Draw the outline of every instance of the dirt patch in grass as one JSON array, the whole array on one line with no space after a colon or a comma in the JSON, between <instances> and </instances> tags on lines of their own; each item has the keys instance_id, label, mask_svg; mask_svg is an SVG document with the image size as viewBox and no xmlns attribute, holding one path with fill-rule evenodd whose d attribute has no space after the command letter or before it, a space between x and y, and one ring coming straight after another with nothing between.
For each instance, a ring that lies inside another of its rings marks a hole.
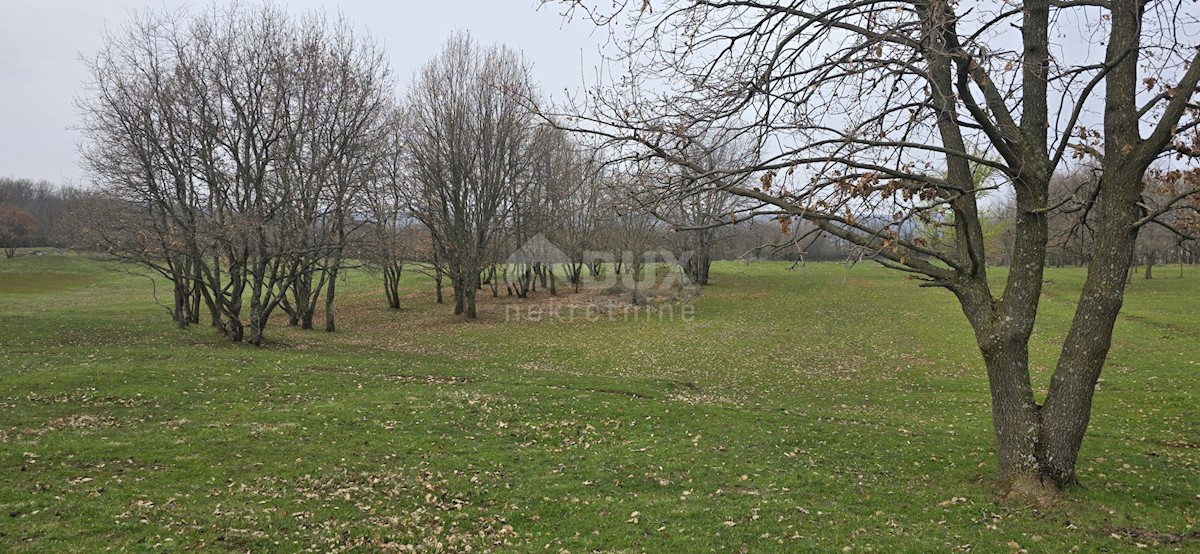
<instances>
[{"instance_id":1,"label":"dirt patch in grass","mask_svg":"<svg viewBox=\"0 0 1200 554\"><path fill-rule=\"evenodd\" d=\"M1119 527L1105 526L1101 531L1115 538L1128 537L1140 543L1147 543L1152 545L1167 544L1193 543L1200 540L1200 532L1195 532L1183 534L1177 534L1132 526L1123 526Z\"/></svg>"}]
</instances>

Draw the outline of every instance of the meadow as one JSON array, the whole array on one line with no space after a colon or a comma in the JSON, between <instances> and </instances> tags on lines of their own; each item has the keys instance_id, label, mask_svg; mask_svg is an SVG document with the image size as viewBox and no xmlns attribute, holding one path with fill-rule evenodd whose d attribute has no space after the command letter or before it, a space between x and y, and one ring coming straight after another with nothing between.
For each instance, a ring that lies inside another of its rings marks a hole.
<instances>
[{"instance_id":1,"label":"meadow","mask_svg":"<svg viewBox=\"0 0 1200 554\"><path fill-rule=\"evenodd\" d=\"M993 480L995 465L986 377L969 328L953 297L872 265L720 262L689 317L504 320L506 299L481 295L482 320L462 323L434 301L430 279L412 272L406 277L402 310L387 311L377 278L358 270L339 286L339 332L330 334L272 324L262 349L229 343L206 325L177 329L156 297L169 302L169 289L132 267L61 253L0 261L0 552L200 551L861 552L938 552L1197 551L1200 538L1200 268L1158 268L1156 280L1133 279L1078 464L1082 483L1049 508L1003 500ZM1043 392L1083 280L1081 268L1051 268L1032 347L1036 387ZM542 291L524 305L551 301Z\"/></svg>"}]
</instances>

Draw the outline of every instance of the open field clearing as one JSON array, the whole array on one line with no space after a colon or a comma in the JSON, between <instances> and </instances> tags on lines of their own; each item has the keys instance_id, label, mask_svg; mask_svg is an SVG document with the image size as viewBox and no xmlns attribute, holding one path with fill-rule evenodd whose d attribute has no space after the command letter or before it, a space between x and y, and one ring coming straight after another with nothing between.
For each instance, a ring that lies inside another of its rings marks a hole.
<instances>
[{"instance_id":1,"label":"open field clearing","mask_svg":"<svg viewBox=\"0 0 1200 554\"><path fill-rule=\"evenodd\" d=\"M298 331L274 320L263 349L229 343L205 325L178 330L140 270L65 254L0 260L0 546L6 552L187 551L352 551L725 552L814 551L939 552L1197 551L1200 540L1200 268L1158 268L1158 279L1130 284L1079 462L1082 483L1047 510L998 500L987 381L976 345L954 298L872 265L719 263L691 318L583 318L505 323L505 300L480 294L480 321L463 322L433 303L431 282L412 272L404 279L401 311L387 311L375 277L354 271L339 288L339 332ZM1084 276L1081 269L1050 269L1032 348L1035 384L1042 395ZM540 290L522 305L554 302ZM169 288L158 282L157 295L170 308Z\"/></svg>"}]
</instances>

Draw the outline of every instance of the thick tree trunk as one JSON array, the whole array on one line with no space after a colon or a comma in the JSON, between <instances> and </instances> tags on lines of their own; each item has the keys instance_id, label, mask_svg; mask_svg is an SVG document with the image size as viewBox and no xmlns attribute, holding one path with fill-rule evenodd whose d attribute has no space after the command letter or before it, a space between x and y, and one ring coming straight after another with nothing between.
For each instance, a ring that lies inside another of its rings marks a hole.
<instances>
[{"instance_id":1,"label":"thick tree trunk","mask_svg":"<svg viewBox=\"0 0 1200 554\"><path fill-rule=\"evenodd\" d=\"M478 272L472 273L477 277L469 278L470 282L466 283L464 294L465 306L465 314L466 318L472 320L477 319L476 300L478 289Z\"/></svg>"},{"instance_id":2,"label":"thick tree trunk","mask_svg":"<svg viewBox=\"0 0 1200 554\"><path fill-rule=\"evenodd\" d=\"M1122 305L1127 273L1132 263L1137 230L1134 224L1141 215L1138 205L1142 168L1119 168L1116 163L1102 178L1099 208L1099 227L1087 276L1074 317L1053 376L1043 411L1044 425L1040 456L1045 462L1044 475L1061 486L1076 483L1075 462L1089 422L1094 392L1109 350L1114 326Z\"/></svg>"},{"instance_id":3,"label":"thick tree trunk","mask_svg":"<svg viewBox=\"0 0 1200 554\"><path fill-rule=\"evenodd\" d=\"M991 397L993 426L997 447L998 478L1003 482L1010 483L1030 478L1037 479L1041 473L1037 455L1041 424L1040 409L1035 400L1031 384L1028 363L1028 342L1033 326L1032 319L1037 310L1026 308L1019 313L1000 315L997 304L993 301L985 280L981 278L954 290L971 325L986 367Z\"/></svg>"},{"instance_id":4,"label":"thick tree trunk","mask_svg":"<svg viewBox=\"0 0 1200 554\"><path fill-rule=\"evenodd\" d=\"M1075 464L1089 422L1095 389L1111 344L1113 328L1122 305L1124 290L1142 215L1140 196L1145 169L1168 144L1173 134L1173 126L1183 112L1187 97L1181 95L1172 99L1160 124L1147 139L1142 139L1137 107L1138 57L1126 55L1140 46L1140 24L1145 4L1120 0L1112 3L1110 40L1107 46L1106 60L1113 68L1105 79L1104 144L1103 167L1096 204L1098 225L1087 275L1074 318L1053 376L1043 411L1044 427L1041 447L1046 476L1062 486L1076 481ZM1194 89L1200 78L1200 54L1191 63L1180 85L1183 90Z\"/></svg>"},{"instance_id":5,"label":"thick tree trunk","mask_svg":"<svg viewBox=\"0 0 1200 554\"><path fill-rule=\"evenodd\" d=\"M259 273L255 274L252 282L249 311L249 328L244 341L254 346L260 346L264 335L266 319L264 315L264 307L262 303L263 290L265 286L262 275L266 273L261 262L256 264L256 269Z\"/></svg>"},{"instance_id":6,"label":"thick tree trunk","mask_svg":"<svg viewBox=\"0 0 1200 554\"><path fill-rule=\"evenodd\" d=\"M458 277L452 279L455 301L454 315L463 315L466 309L466 299L465 286L462 278Z\"/></svg>"},{"instance_id":7,"label":"thick tree trunk","mask_svg":"<svg viewBox=\"0 0 1200 554\"><path fill-rule=\"evenodd\" d=\"M292 286L292 294L294 305L289 313L289 323L293 325L298 323L301 329L308 330L313 329L313 325L316 305L316 299L320 292L321 283L314 287L313 276L313 271L307 269L303 274L296 277Z\"/></svg>"},{"instance_id":8,"label":"thick tree trunk","mask_svg":"<svg viewBox=\"0 0 1200 554\"><path fill-rule=\"evenodd\" d=\"M441 269L438 265L435 269L435 274L434 281L435 279L436 302L438 305L444 303L443 287L444 277L443 271Z\"/></svg>"},{"instance_id":9,"label":"thick tree trunk","mask_svg":"<svg viewBox=\"0 0 1200 554\"><path fill-rule=\"evenodd\" d=\"M528 294L531 289L533 281L532 272L527 266L520 274L516 287L516 296L523 299L528 297Z\"/></svg>"},{"instance_id":10,"label":"thick tree trunk","mask_svg":"<svg viewBox=\"0 0 1200 554\"><path fill-rule=\"evenodd\" d=\"M234 342L239 342L243 340L245 330L244 325L238 318L231 318L228 322L224 323L223 327L230 340Z\"/></svg>"},{"instance_id":11,"label":"thick tree trunk","mask_svg":"<svg viewBox=\"0 0 1200 554\"><path fill-rule=\"evenodd\" d=\"M250 312L250 321L249 330L244 342L254 346L262 346L266 323L266 319L260 311L258 307L252 305Z\"/></svg>"},{"instance_id":12,"label":"thick tree trunk","mask_svg":"<svg viewBox=\"0 0 1200 554\"><path fill-rule=\"evenodd\" d=\"M991 391L993 426L997 444L999 478L1008 483L1027 476L1038 477L1042 471L1037 457L1039 437L1042 429L1040 409L1034 398L1028 370L1027 339L1011 336L997 341L983 351Z\"/></svg>"},{"instance_id":13,"label":"thick tree trunk","mask_svg":"<svg viewBox=\"0 0 1200 554\"><path fill-rule=\"evenodd\" d=\"M1121 296L1124 283L1123 272L1089 279L1081 298L1075 320L1069 333L1053 377L1043 412L1044 425L1040 442L1039 458L1043 463L1043 475L1061 487L1076 483L1075 464L1089 422L1094 392L1111 344L1112 329L1121 306Z\"/></svg>"},{"instance_id":14,"label":"thick tree trunk","mask_svg":"<svg viewBox=\"0 0 1200 554\"><path fill-rule=\"evenodd\" d=\"M384 271L384 282L385 294L389 308L394 310L400 308L399 293L399 281L402 274L402 269L398 264L394 264L389 267L386 267Z\"/></svg>"},{"instance_id":15,"label":"thick tree trunk","mask_svg":"<svg viewBox=\"0 0 1200 554\"><path fill-rule=\"evenodd\" d=\"M696 251L686 264L685 269L689 279L694 285L704 286L709 284L709 272L711 265L711 258L707 252L700 251Z\"/></svg>"}]
</instances>

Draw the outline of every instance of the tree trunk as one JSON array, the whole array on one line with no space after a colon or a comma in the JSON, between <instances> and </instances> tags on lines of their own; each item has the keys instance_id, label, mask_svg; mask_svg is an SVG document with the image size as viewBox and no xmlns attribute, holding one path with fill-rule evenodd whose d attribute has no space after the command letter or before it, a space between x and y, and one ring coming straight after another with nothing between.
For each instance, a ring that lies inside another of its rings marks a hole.
<instances>
[{"instance_id":1,"label":"tree trunk","mask_svg":"<svg viewBox=\"0 0 1200 554\"><path fill-rule=\"evenodd\" d=\"M983 352L991 393L993 425L998 451L998 473L1001 481L1012 482L1024 477L1040 477L1041 470L1037 455L1038 441L1042 429L1040 409L1035 401L1029 375L1027 341L1018 336L1008 336L987 347Z\"/></svg>"},{"instance_id":2,"label":"tree trunk","mask_svg":"<svg viewBox=\"0 0 1200 554\"><path fill-rule=\"evenodd\" d=\"M388 267L384 268L384 283L385 293L389 308L394 310L400 308L398 285L402 272L402 268L397 264L392 264Z\"/></svg>"},{"instance_id":3,"label":"tree trunk","mask_svg":"<svg viewBox=\"0 0 1200 554\"><path fill-rule=\"evenodd\" d=\"M583 263L582 261L575 261L568 263L567 268L569 280L573 287L575 293L579 293L582 281Z\"/></svg>"},{"instance_id":4,"label":"tree trunk","mask_svg":"<svg viewBox=\"0 0 1200 554\"><path fill-rule=\"evenodd\" d=\"M244 338L244 325L238 318L231 318L228 322L224 323L223 327L230 340L234 342L241 342Z\"/></svg>"},{"instance_id":5,"label":"tree trunk","mask_svg":"<svg viewBox=\"0 0 1200 554\"><path fill-rule=\"evenodd\" d=\"M1053 375L1043 411L1044 426L1040 457L1045 462L1044 475L1060 486L1076 483L1075 466L1078 453L1089 422L1094 392L1110 347L1114 325L1122 305L1127 273L1132 263L1137 230L1134 224L1140 216L1138 201L1143 168L1123 168L1114 163L1101 179L1098 226L1092 259L1072 324Z\"/></svg>"},{"instance_id":6,"label":"tree trunk","mask_svg":"<svg viewBox=\"0 0 1200 554\"><path fill-rule=\"evenodd\" d=\"M263 340L266 323L266 318L261 311L261 307L252 303L250 314L250 322L249 331L244 342L254 346L261 346Z\"/></svg>"},{"instance_id":7,"label":"tree trunk","mask_svg":"<svg viewBox=\"0 0 1200 554\"><path fill-rule=\"evenodd\" d=\"M340 263L340 255L339 258L329 272L329 280L326 287L325 318L325 332L331 333L336 331L335 318L335 310L336 286Z\"/></svg>"},{"instance_id":8,"label":"tree trunk","mask_svg":"<svg viewBox=\"0 0 1200 554\"><path fill-rule=\"evenodd\" d=\"M476 297L479 287L477 282L479 273L477 270L469 273L464 287L465 313L466 318L470 320L477 319L476 302Z\"/></svg>"},{"instance_id":9,"label":"tree trunk","mask_svg":"<svg viewBox=\"0 0 1200 554\"><path fill-rule=\"evenodd\" d=\"M454 315L463 315L466 309L466 297L464 279L460 277L454 277L452 280L452 284L454 291L455 302Z\"/></svg>"},{"instance_id":10,"label":"tree trunk","mask_svg":"<svg viewBox=\"0 0 1200 554\"><path fill-rule=\"evenodd\" d=\"M193 280L191 285L190 314L189 324L199 324L200 318L200 312L202 296L201 289L202 285L199 280Z\"/></svg>"},{"instance_id":11,"label":"tree trunk","mask_svg":"<svg viewBox=\"0 0 1200 554\"><path fill-rule=\"evenodd\" d=\"M709 285L709 273L711 265L711 259L708 253L702 250L696 250L686 264L684 269L692 283L701 286Z\"/></svg>"},{"instance_id":12,"label":"tree trunk","mask_svg":"<svg viewBox=\"0 0 1200 554\"><path fill-rule=\"evenodd\" d=\"M210 313L210 323L212 327L220 330L224 330L224 321L221 313L221 309L217 302L218 301L207 285L203 285L199 288L204 298L205 304ZM219 291L214 294L220 294Z\"/></svg>"},{"instance_id":13,"label":"tree trunk","mask_svg":"<svg viewBox=\"0 0 1200 554\"><path fill-rule=\"evenodd\" d=\"M1040 409L1035 400L1031 384L1028 363L1028 339L1032 333L1036 304L1029 306L1030 298L1022 298L1022 309L1000 315L984 277L980 278L958 287L954 291L975 333L976 341L985 363L991 397L993 428L997 445L998 476L1001 481L1009 483L1028 478L1038 478L1041 472L1037 456L1037 448L1041 427Z\"/></svg>"},{"instance_id":14,"label":"tree trunk","mask_svg":"<svg viewBox=\"0 0 1200 554\"><path fill-rule=\"evenodd\" d=\"M257 347L261 345L265 329L266 319L264 315L265 307L262 300L265 286L266 262L261 259L255 263L252 274L249 314L249 329L245 339L247 343Z\"/></svg>"},{"instance_id":15,"label":"tree trunk","mask_svg":"<svg viewBox=\"0 0 1200 554\"><path fill-rule=\"evenodd\" d=\"M175 322L180 329L186 328L191 319L189 308L192 294L188 287L187 280L181 276L174 275L173 294L174 305L173 314L173 318Z\"/></svg>"},{"instance_id":16,"label":"tree trunk","mask_svg":"<svg viewBox=\"0 0 1200 554\"><path fill-rule=\"evenodd\" d=\"M280 304L281 308L288 316L288 325L294 327L299 324L300 317L300 313L292 306L290 301L285 297Z\"/></svg>"},{"instance_id":17,"label":"tree trunk","mask_svg":"<svg viewBox=\"0 0 1200 554\"><path fill-rule=\"evenodd\" d=\"M444 303L443 290L443 273L440 266L435 266L435 277L436 303L440 304Z\"/></svg>"}]
</instances>

